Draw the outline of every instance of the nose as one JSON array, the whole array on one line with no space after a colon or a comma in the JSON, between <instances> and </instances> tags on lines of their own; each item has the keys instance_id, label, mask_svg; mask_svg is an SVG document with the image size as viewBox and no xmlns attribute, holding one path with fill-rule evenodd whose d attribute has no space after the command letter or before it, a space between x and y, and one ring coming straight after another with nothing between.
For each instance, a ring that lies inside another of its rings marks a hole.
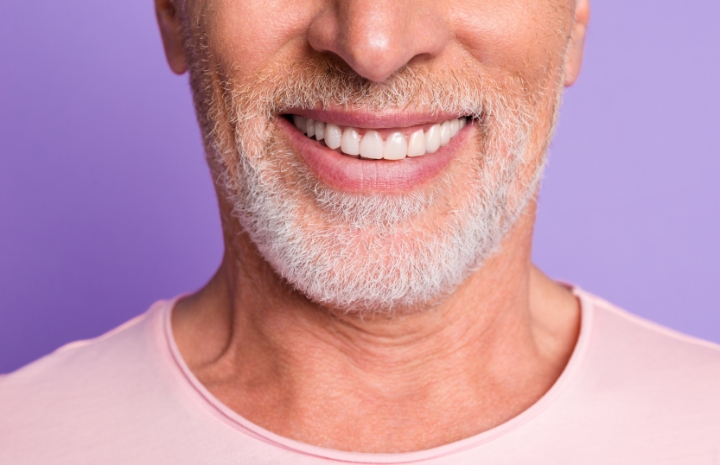
<instances>
[{"instance_id":1,"label":"nose","mask_svg":"<svg viewBox=\"0 0 720 465\"><path fill-rule=\"evenodd\" d=\"M312 48L318 52L335 54L348 64L357 74L375 82L382 82L399 69L413 60L426 59L439 55L446 46L450 35L444 24L441 13L436 5L442 5L446 0L433 1L411 0L335 0L315 17L308 31L308 40Z\"/></svg>"}]
</instances>

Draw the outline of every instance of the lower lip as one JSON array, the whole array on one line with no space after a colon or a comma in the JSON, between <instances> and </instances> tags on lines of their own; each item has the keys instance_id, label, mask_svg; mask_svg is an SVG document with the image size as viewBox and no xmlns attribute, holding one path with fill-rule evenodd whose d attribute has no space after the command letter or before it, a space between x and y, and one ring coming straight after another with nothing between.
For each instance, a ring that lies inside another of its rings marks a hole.
<instances>
[{"instance_id":1,"label":"lower lip","mask_svg":"<svg viewBox=\"0 0 720 465\"><path fill-rule=\"evenodd\" d=\"M437 152L418 157L408 157L402 160L393 161L385 160L363 160L344 155L323 145L301 133L293 124L283 117L278 116L277 121L279 126L286 134L293 147L307 166L325 183L340 190L365 193L378 192L408 191L429 181L446 168L467 139L474 125L469 124L456 134L447 145L441 147Z\"/></svg>"}]
</instances>

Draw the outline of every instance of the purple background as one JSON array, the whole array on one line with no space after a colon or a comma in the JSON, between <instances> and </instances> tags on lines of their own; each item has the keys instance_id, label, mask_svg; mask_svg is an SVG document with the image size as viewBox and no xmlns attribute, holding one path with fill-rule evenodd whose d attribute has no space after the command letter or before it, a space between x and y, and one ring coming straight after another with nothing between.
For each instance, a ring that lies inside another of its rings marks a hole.
<instances>
[{"instance_id":1,"label":"purple background","mask_svg":"<svg viewBox=\"0 0 720 465\"><path fill-rule=\"evenodd\" d=\"M203 157L186 78L173 76L165 65L150 0L99 1L93 0L1 0L0 5L0 372L8 372L74 339L93 337L144 311L155 300L198 288L209 278L221 260L222 244L215 199ZM720 1L595 0L584 71L578 84L567 95L541 198L534 255L537 263L553 277L571 281L636 313L697 336L720 342L720 307L716 299L720 250L718 243L720 175Z\"/></svg>"}]
</instances>

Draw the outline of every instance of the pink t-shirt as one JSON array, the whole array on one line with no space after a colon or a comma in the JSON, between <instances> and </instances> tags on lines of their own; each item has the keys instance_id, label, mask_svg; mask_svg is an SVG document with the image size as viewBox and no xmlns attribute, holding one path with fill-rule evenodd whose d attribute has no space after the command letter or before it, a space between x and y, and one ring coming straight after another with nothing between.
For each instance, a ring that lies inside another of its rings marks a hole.
<instances>
[{"instance_id":1,"label":"pink t-shirt","mask_svg":"<svg viewBox=\"0 0 720 465\"><path fill-rule=\"evenodd\" d=\"M149 311L98 339L72 343L0 380L0 465L40 464L44 465L183 464L317 464L344 463L380 464L397 463L443 464L571 464L634 465L687 464L720 465L720 346L679 334L629 314L575 288L583 309L580 337L567 367L555 384L535 405L503 425L464 440L425 451L396 454L365 454L330 450L294 441L266 431L225 407L198 382L181 359L170 332L171 302L157 302Z\"/></svg>"}]
</instances>

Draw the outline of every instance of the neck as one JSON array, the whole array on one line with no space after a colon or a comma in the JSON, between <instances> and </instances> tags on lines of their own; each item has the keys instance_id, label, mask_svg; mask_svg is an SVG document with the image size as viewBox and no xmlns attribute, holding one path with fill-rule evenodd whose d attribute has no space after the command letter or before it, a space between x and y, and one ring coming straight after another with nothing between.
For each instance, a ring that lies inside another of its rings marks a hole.
<instances>
[{"instance_id":1,"label":"neck","mask_svg":"<svg viewBox=\"0 0 720 465\"><path fill-rule=\"evenodd\" d=\"M180 351L196 377L222 402L252 422L278 434L307 443L335 449L377 453L421 450L455 441L486 431L521 413L539 399L559 377L570 356L579 332L579 312L575 298L564 288L552 282L530 263L530 247L534 212L523 217L503 243L501 250L446 300L426 310L395 317L371 317L339 313L318 307L280 281L246 238L234 242L214 279L201 292L180 301L173 312L173 330Z\"/></svg>"}]
</instances>

